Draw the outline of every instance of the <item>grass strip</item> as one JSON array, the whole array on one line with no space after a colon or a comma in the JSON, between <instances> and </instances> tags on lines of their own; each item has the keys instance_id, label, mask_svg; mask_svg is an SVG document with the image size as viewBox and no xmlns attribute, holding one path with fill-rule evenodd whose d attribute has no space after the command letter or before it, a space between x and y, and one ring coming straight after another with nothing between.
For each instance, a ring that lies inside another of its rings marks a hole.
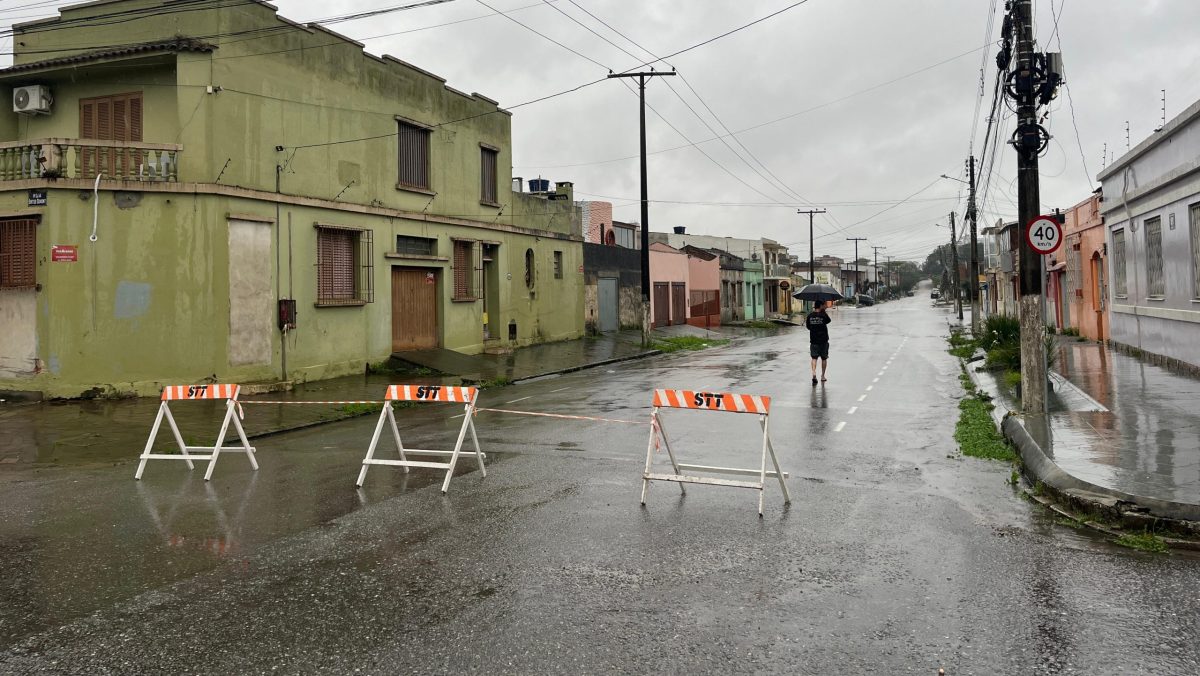
<instances>
[{"instance_id":1,"label":"grass strip","mask_svg":"<svg viewBox=\"0 0 1200 676\"><path fill-rule=\"evenodd\" d=\"M731 341L727 339L707 339L694 336L678 336L676 337L670 337L654 341L653 347L664 353L674 352L684 350L699 350L727 344Z\"/></svg>"},{"instance_id":2,"label":"grass strip","mask_svg":"<svg viewBox=\"0 0 1200 676\"><path fill-rule=\"evenodd\" d=\"M955 429L954 437L964 455L985 459L1013 462L1017 460L1017 455L998 431L990 414L993 405L976 397L972 396L959 401L960 416Z\"/></svg>"},{"instance_id":3,"label":"grass strip","mask_svg":"<svg viewBox=\"0 0 1200 676\"><path fill-rule=\"evenodd\" d=\"M1123 534L1117 538L1117 544L1129 548L1152 553L1165 553L1169 549L1163 538L1147 531L1139 533L1129 533Z\"/></svg>"}]
</instances>

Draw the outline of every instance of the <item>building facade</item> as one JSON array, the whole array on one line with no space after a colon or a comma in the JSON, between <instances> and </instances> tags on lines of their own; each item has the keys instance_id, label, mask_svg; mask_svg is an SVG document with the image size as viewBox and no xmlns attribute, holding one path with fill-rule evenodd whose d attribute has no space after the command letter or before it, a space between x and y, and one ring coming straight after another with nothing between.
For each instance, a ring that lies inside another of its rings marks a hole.
<instances>
[{"instance_id":1,"label":"building facade","mask_svg":"<svg viewBox=\"0 0 1200 676\"><path fill-rule=\"evenodd\" d=\"M1098 192L1066 211L1064 230L1064 243L1061 255L1065 263L1063 321L1066 326L1076 329L1081 336L1100 341L1109 339L1108 318L1107 248L1105 240L1104 220L1100 213L1101 196Z\"/></svg>"},{"instance_id":2,"label":"building facade","mask_svg":"<svg viewBox=\"0 0 1200 676\"><path fill-rule=\"evenodd\" d=\"M13 66L0 72L5 94L26 102L24 110L0 116L0 388L59 396L122 393L155 394L163 384L190 382L304 381L356 373L398 351L441 347L465 352L577 337L583 332L582 233L570 183L542 196L511 191L511 115L486 96L461 92L415 65L365 53L361 45L320 26L290 23L264 2L209 4L185 12L163 13L152 0L120 0L63 7L59 17L15 26ZM116 10L130 14L121 24L94 19ZM221 37L250 32L255 40Z\"/></svg>"},{"instance_id":3,"label":"building facade","mask_svg":"<svg viewBox=\"0 0 1200 676\"><path fill-rule=\"evenodd\" d=\"M1108 277L1111 281L1110 329L1112 343L1164 361L1200 371L1200 100L1109 166L1099 175L1103 194L1100 211L1107 235Z\"/></svg>"},{"instance_id":4,"label":"building facade","mask_svg":"<svg viewBox=\"0 0 1200 676\"><path fill-rule=\"evenodd\" d=\"M652 327L658 327L683 324L688 323L689 312L690 270L690 257L684 252L662 243L652 243L649 250L651 285L651 310L650 314ZM716 271L715 256L712 267Z\"/></svg>"}]
</instances>

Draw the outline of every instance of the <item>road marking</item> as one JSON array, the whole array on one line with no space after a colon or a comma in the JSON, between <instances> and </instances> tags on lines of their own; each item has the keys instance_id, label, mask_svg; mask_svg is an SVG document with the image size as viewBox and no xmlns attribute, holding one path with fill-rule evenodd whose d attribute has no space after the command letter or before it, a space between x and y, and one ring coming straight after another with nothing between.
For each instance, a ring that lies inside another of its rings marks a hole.
<instances>
[{"instance_id":1,"label":"road marking","mask_svg":"<svg viewBox=\"0 0 1200 676\"><path fill-rule=\"evenodd\" d=\"M881 370L877 375L877 376L882 377L880 376L884 375L884 371Z\"/></svg>"},{"instance_id":2,"label":"road marking","mask_svg":"<svg viewBox=\"0 0 1200 676\"><path fill-rule=\"evenodd\" d=\"M571 387L562 387L564 388L560 388L553 390L549 391L549 393L555 393L571 389Z\"/></svg>"},{"instance_id":3,"label":"road marking","mask_svg":"<svg viewBox=\"0 0 1200 676\"><path fill-rule=\"evenodd\" d=\"M528 396L512 400L504 403L503 405L507 405L515 403L532 398L535 395Z\"/></svg>"},{"instance_id":4,"label":"road marking","mask_svg":"<svg viewBox=\"0 0 1200 676\"><path fill-rule=\"evenodd\" d=\"M857 401L861 402L864 401L867 395L864 394L859 397Z\"/></svg>"},{"instance_id":5,"label":"road marking","mask_svg":"<svg viewBox=\"0 0 1200 676\"><path fill-rule=\"evenodd\" d=\"M848 411L848 415L849 413L851 415L855 413L858 407L854 406L855 407L851 407Z\"/></svg>"},{"instance_id":6,"label":"road marking","mask_svg":"<svg viewBox=\"0 0 1200 676\"><path fill-rule=\"evenodd\" d=\"M451 419L454 419L463 417L466 414L457 414L459 415L451 416Z\"/></svg>"},{"instance_id":7,"label":"road marking","mask_svg":"<svg viewBox=\"0 0 1200 676\"><path fill-rule=\"evenodd\" d=\"M834 429L834 432L839 432L845 427L846 423L847 422L843 421L837 424Z\"/></svg>"},{"instance_id":8,"label":"road marking","mask_svg":"<svg viewBox=\"0 0 1200 676\"><path fill-rule=\"evenodd\" d=\"M866 387L866 390L869 391L873 390L873 385L870 385Z\"/></svg>"},{"instance_id":9,"label":"road marking","mask_svg":"<svg viewBox=\"0 0 1200 676\"><path fill-rule=\"evenodd\" d=\"M878 382L880 378L878 377L876 377L873 381L873 383L877 383Z\"/></svg>"}]
</instances>

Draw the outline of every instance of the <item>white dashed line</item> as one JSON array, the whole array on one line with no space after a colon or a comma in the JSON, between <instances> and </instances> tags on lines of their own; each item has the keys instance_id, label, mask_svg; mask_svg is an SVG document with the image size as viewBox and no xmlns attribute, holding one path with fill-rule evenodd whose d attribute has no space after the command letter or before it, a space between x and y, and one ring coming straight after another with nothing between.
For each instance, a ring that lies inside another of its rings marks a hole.
<instances>
[{"instance_id":1,"label":"white dashed line","mask_svg":"<svg viewBox=\"0 0 1200 676\"><path fill-rule=\"evenodd\" d=\"M870 385L866 387L866 390L869 391L873 390L873 385Z\"/></svg>"},{"instance_id":2,"label":"white dashed line","mask_svg":"<svg viewBox=\"0 0 1200 676\"><path fill-rule=\"evenodd\" d=\"M452 415L450 419L454 419L464 417L465 414L459 414L454 416L453 417Z\"/></svg>"},{"instance_id":3,"label":"white dashed line","mask_svg":"<svg viewBox=\"0 0 1200 676\"><path fill-rule=\"evenodd\" d=\"M561 392L572 388L568 387L563 387L565 388L560 388L553 390L552 390L548 393L554 393Z\"/></svg>"},{"instance_id":4,"label":"white dashed line","mask_svg":"<svg viewBox=\"0 0 1200 676\"><path fill-rule=\"evenodd\" d=\"M876 377L873 381L873 383L877 383L878 382L880 378Z\"/></svg>"},{"instance_id":5,"label":"white dashed line","mask_svg":"<svg viewBox=\"0 0 1200 676\"><path fill-rule=\"evenodd\" d=\"M880 376L884 375L884 371L881 370L877 375L877 376L882 377Z\"/></svg>"},{"instance_id":6,"label":"white dashed line","mask_svg":"<svg viewBox=\"0 0 1200 676\"><path fill-rule=\"evenodd\" d=\"M839 432L845 427L846 423L847 422L843 421L837 424L834 429L834 432Z\"/></svg>"},{"instance_id":7,"label":"white dashed line","mask_svg":"<svg viewBox=\"0 0 1200 676\"><path fill-rule=\"evenodd\" d=\"M854 406L855 407L851 407L848 411L848 415L849 413L851 415L855 413L858 407Z\"/></svg>"},{"instance_id":8,"label":"white dashed line","mask_svg":"<svg viewBox=\"0 0 1200 676\"><path fill-rule=\"evenodd\" d=\"M507 405L515 403L526 400L532 398L533 395L529 395L531 396L528 396L516 399L506 402L504 402L504 405Z\"/></svg>"},{"instance_id":9,"label":"white dashed line","mask_svg":"<svg viewBox=\"0 0 1200 676\"><path fill-rule=\"evenodd\" d=\"M861 402L864 401L867 395L863 394L865 395L860 395L860 396L857 401Z\"/></svg>"}]
</instances>

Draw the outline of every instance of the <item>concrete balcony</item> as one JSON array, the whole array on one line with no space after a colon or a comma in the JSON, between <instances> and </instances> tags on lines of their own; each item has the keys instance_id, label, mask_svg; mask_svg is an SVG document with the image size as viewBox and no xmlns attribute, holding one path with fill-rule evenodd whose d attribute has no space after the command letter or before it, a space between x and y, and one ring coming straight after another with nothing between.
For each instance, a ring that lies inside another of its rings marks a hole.
<instances>
[{"instance_id":1,"label":"concrete balcony","mask_svg":"<svg viewBox=\"0 0 1200 676\"><path fill-rule=\"evenodd\" d=\"M764 268L764 278L771 279L789 279L791 276L791 266L782 264L767 264L763 266Z\"/></svg>"},{"instance_id":2,"label":"concrete balcony","mask_svg":"<svg viewBox=\"0 0 1200 676\"><path fill-rule=\"evenodd\" d=\"M25 141L0 142L0 181L15 181L35 179L94 179L99 172L105 179L148 182L178 182L178 159L183 147L178 144L162 144L89 139L45 138Z\"/></svg>"}]
</instances>

